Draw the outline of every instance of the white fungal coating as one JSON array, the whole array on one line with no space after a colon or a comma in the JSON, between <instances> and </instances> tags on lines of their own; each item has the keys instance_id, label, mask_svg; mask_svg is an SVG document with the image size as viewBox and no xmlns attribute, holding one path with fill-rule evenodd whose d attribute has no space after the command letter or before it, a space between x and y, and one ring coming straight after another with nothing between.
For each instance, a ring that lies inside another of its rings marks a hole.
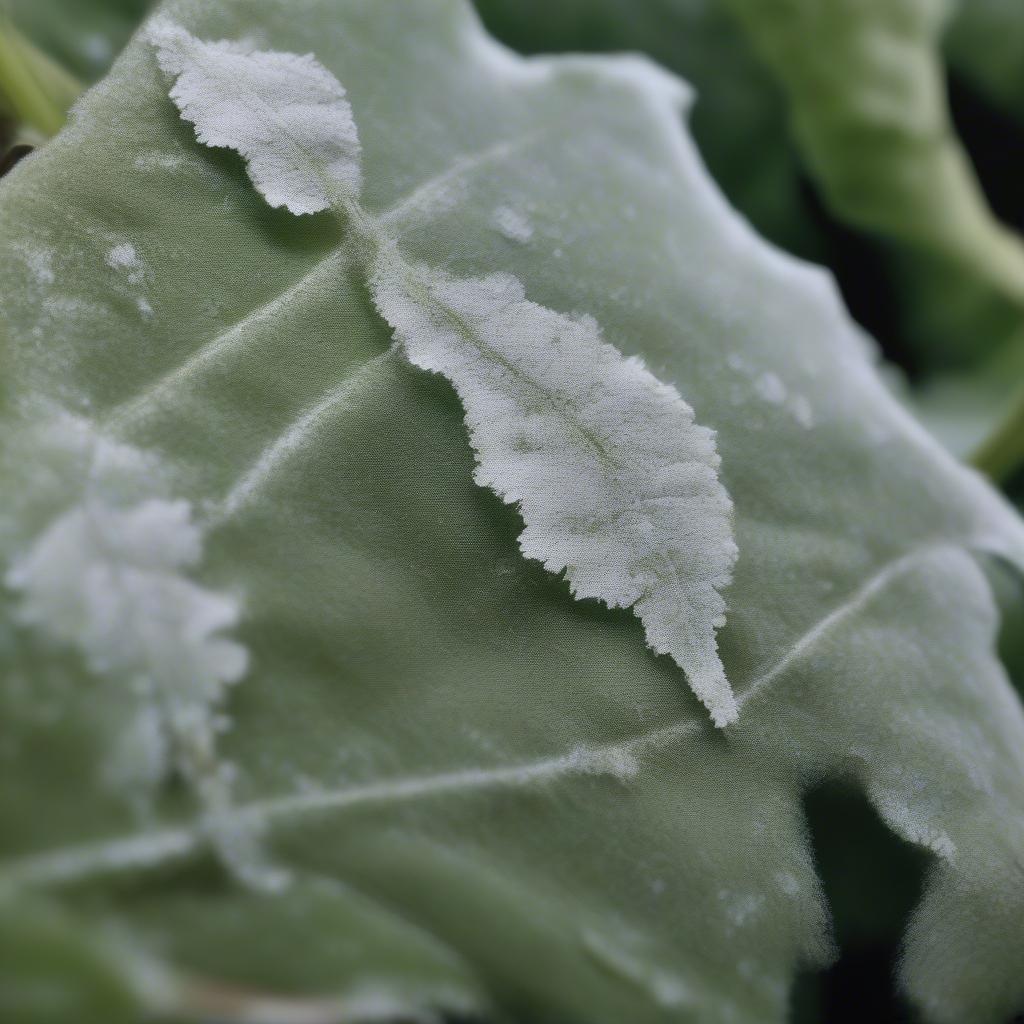
<instances>
[{"instance_id":1,"label":"white fungal coating","mask_svg":"<svg viewBox=\"0 0 1024 1024\"><path fill-rule=\"evenodd\" d=\"M550 572L564 573L576 598L598 598L613 607L632 607L643 623L650 647L675 659L719 726L735 720L738 708L717 652L715 631L726 619L721 591L729 582L737 552L732 533L732 504L719 479L713 432L694 423L694 413L673 387L656 379L637 358L626 358L603 339L593 318L567 316L526 300L522 284L508 273L463 280L423 268L411 268L387 246L372 273L371 286L379 311L394 328L413 364L448 377L460 395L478 464L476 480L519 508L526 524L519 543L524 556L541 561Z\"/></svg>"},{"instance_id":2,"label":"white fungal coating","mask_svg":"<svg viewBox=\"0 0 1024 1024\"><path fill-rule=\"evenodd\" d=\"M40 632L79 651L93 672L118 678L141 698L138 725L147 736L159 730L164 739L156 746L126 738L118 774L136 781L157 782L176 769L202 788L215 765L214 709L221 703L224 687L243 677L248 655L242 646L220 634L238 622L240 611L237 599L205 588L186 577L185 571L199 562L202 542L186 502L154 498L123 508L91 496L53 522L7 573L6 585L21 594L20 619ZM130 750L139 750L138 762L122 763Z\"/></svg>"},{"instance_id":3,"label":"white fungal coating","mask_svg":"<svg viewBox=\"0 0 1024 1024\"><path fill-rule=\"evenodd\" d=\"M529 241L533 234L533 228L529 221L523 214L509 206L503 205L496 208L493 215L494 224L500 233L509 240L522 243Z\"/></svg>"},{"instance_id":4,"label":"white fungal coating","mask_svg":"<svg viewBox=\"0 0 1024 1024\"><path fill-rule=\"evenodd\" d=\"M284 207L296 215L326 210L339 192L354 199L360 193L360 145L352 112L340 82L311 55L256 50L232 41L203 42L166 18L157 18L149 28L149 37L155 45L161 68L176 79L170 94L184 118L194 125L197 139L208 146L233 148L244 157L253 182L272 207Z\"/></svg>"}]
</instances>

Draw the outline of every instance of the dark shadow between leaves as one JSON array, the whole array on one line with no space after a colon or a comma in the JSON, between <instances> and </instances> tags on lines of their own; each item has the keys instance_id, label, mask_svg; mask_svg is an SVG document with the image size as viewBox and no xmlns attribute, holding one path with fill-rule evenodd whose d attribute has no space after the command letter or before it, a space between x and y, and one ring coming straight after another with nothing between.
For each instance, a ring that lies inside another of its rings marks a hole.
<instances>
[{"instance_id":1,"label":"dark shadow between leaves","mask_svg":"<svg viewBox=\"0 0 1024 1024\"><path fill-rule=\"evenodd\" d=\"M829 782L810 791L803 800L818 870L832 914L838 959L826 970L802 974L794 987L792 1024L914 1024L920 1019L897 988L895 973L903 930L922 892L929 858L924 852L899 839L885 826L863 795L849 783Z\"/></svg>"}]
</instances>

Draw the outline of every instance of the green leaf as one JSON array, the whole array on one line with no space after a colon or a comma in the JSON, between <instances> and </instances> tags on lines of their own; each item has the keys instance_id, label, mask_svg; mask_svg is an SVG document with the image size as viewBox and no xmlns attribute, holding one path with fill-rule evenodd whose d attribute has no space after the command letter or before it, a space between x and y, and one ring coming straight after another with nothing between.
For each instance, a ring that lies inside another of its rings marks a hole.
<instances>
[{"instance_id":1,"label":"green leaf","mask_svg":"<svg viewBox=\"0 0 1024 1024\"><path fill-rule=\"evenodd\" d=\"M80 92L81 86L60 67L38 50L13 27L0 10L0 115L9 125L0 124L4 131L0 143L6 147L10 130L34 141L47 138L63 126L67 110Z\"/></svg>"},{"instance_id":2,"label":"green leaf","mask_svg":"<svg viewBox=\"0 0 1024 1024\"><path fill-rule=\"evenodd\" d=\"M1024 247L1017 235L996 221L951 127L938 42L950 5L940 0L725 0L787 91L794 132L810 168L832 208L848 222L895 245L920 293L932 347L941 340L948 354L963 363L984 356L1018 328L1024 309Z\"/></svg>"},{"instance_id":3,"label":"green leaf","mask_svg":"<svg viewBox=\"0 0 1024 1024\"><path fill-rule=\"evenodd\" d=\"M0 8L21 32L65 69L85 81L92 82L105 72L149 8L153 6L153 0L5 0Z\"/></svg>"},{"instance_id":4,"label":"green leaf","mask_svg":"<svg viewBox=\"0 0 1024 1024\"><path fill-rule=\"evenodd\" d=\"M522 552L566 579L575 597L598 598L611 607L634 607L653 650L673 657L719 726L734 722L738 709L716 649L715 631L725 620L721 590L728 586L736 556L728 494L720 483L713 433L693 423L693 411L672 388L604 342L594 318L565 316L526 300L522 283L510 274L461 279L407 261L385 218L372 216L360 203L362 169L358 133L342 85L313 58L198 39L173 22L159 19L149 30L163 69L173 76L172 98L204 144L234 149L245 157L248 174L267 202L299 214L331 209L346 222L378 311L394 330L406 358L417 367L446 376L460 396L478 463L475 479L518 508L526 525L519 542ZM253 493L248 478L225 499L225 511L232 512ZM499 228L508 238L507 206Z\"/></svg>"},{"instance_id":5,"label":"green leaf","mask_svg":"<svg viewBox=\"0 0 1024 1024\"><path fill-rule=\"evenodd\" d=\"M809 259L822 260L826 249L806 206L800 161L788 131L786 98L721 0L560 0L556 5L543 0L474 0L486 25L497 37L523 53L641 51L680 75L694 88L694 101L686 117L702 156L718 186L763 235L789 251Z\"/></svg>"},{"instance_id":6,"label":"green leaf","mask_svg":"<svg viewBox=\"0 0 1024 1024\"><path fill-rule=\"evenodd\" d=\"M496 1019L783 1021L794 971L829 956L828 925L799 801L806 787L827 777L852 779L896 834L933 854L930 886L910 926L901 979L931 1021L999 1021L1021 1004L1024 715L994 650L997 611L976 551L1024 565L1024 525L978 476L953 461L888 395L826 277L761 242L720 198L680 126L676 87L639 59L519 59L491 42L456 0L311 2L300 19L286 0L176 0L163 11L198 38L314 56L347 89L363 152L362 209L388 223L407 262L459 280L513 274L529 300L561 316L593 316L607 343L680 392L716 438L740 551L718 650L741 709L737 724L715 730L673 660L653 654L634 615L582 601L517 548L524 521L477 483L461 400L446 380L408 364L374 305L363 234L331 211L299 217L264 202L237 155L204 148L178 114L151 45L139 37L80 106L71 125L0 183L4 332L3 557L21 567L63 518L90 507L106 525L189 503L158 543L129 529L100 531L91 554L102 569L71 633L26 614L25 587L4 593L0 879L28 935L45 905L70 923L50 955L58 970L70 942L87 951L101 923L131 955L118 962L123 990L157 1016L186 1021L427 1019L438 1008ZM77 636L124 598L141 550L158 564L159 593L215 596L182 625L143 598L130 621L152 641L153 669L100 664ZM188 708L198 732L174 725L196 648L217 639L249 651L245 675ZM146 713L176 773L111 770ZM211 738L199 759L187 751L191 735Z\"/></svg>"},{"instance_id":7,"label":"green leaf","mask_svg":"<svg viewBox=\"0 0 1024 1024\"><path fill-rule=\"evenodd\" d=\"M1024 11L1015 0L961 0L956 5L944 41L944 45L951 67L993 104L1019 120L1024 118Z\"/></svg>"}]
</instances>

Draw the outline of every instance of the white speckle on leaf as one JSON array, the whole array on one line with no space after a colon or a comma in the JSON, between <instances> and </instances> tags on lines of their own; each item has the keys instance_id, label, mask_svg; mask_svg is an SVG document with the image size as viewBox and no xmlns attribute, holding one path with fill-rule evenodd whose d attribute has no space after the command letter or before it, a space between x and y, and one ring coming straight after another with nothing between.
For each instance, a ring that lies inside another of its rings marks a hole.
<instances>
[{"instance_id":1,"label":"white speckle on leaf","mask_svg":"<svg viewBox=\"0 0 1024 1024\"><path fill-rule=\"evenodd\" d=\"M171 153L150 152L141 154L135 157L134 162L135 168L143 172L164 171L175 171L186 163L184 157Z\"/></svg>"},{"instance_id":2,"label":"white speckle on leaf","mask_svg":"<svg viewBox=\"0 0 1024 1024\"><path fill-rule=\"evenodd\" d=\"M758 377L755 384L758 395L766 401L772 404L781 404L785 402L787 395L787 389L779 376L771 371L767 371Z\"/></svg>"},{"instance_id":3,"label":"white speckle on leaf","mask_svg":"<svg viewBox=\"0 0 1024 1024\"><path fill-rule=\"evenodd\" d=\"M784 894L791 897L797 896L800 891L800 884L798 879L791 872L778 872L775 877L777 883Z\"/></svg>"},{"instance_id":4,"label":"white speckle on leaf","mask_svg":"<svg viewBox=\"0 0 1024 1024\"><path fill-rule=\"evenodd\" d=\"M162 69L175 80L170 94L184 118L194 124L197 139L208 146L234 148L245 158L251 179L271 206L283 206L295 214L312 213L327 209L339 194L354 200L361 189L360 144L345 90L330 72L309 55L257 50L245 44L227 41L204 42L166 18L157 18L148 29Z\"/></svg>"},{"instance_id":5,"label":"white speckle on leaf","mask_svg":"<svg viewBox=\"0 0 1024 1024\"><path fill-rule=\"evenodd\" d=\"M812 408L808 399L803 395L796 395L793 400L791 407L793 415L799 425L805 429L811 429L815 422Z\"/></svg>"},{"instance_id":6,"label":"white speckle on leaf","mask_svg":"<svg viewBox=\"0 0 1024 1024\"><path fill-rule=\"evenodd\" d=\"M111 248L107 254L106 259L108 266L115 269L132 269L139 266L139 258L133 245L129 243L122 243Z\"/></svg>"},{"instance_id":7,"label":"white speckle on leaf","mask_svg":"<svg viewBox=\"0 0 1024 1024\"><path fill-rule=\"evenodd\" d=\"M53 252L49 249L32 249L24 253L25 261L31 272L36 284L47 285L54 283L55 277L52 265Z\"/></svg>"},{"instance_id":8,"label":"white speckle on leaf","mask_svg":"<svg viewBox=\"0 0 1024 1024\"><path fill-rule=\"evenodd\" d=\"M721 889L718 894L719 899L724 905L727 920L732 928L742 928L758 916L766 903L763 895L752 893L744 894L725 889Z\"/></svg>"},{"instance_id":9,"label":"white speckle on leaf","mask_svg":"<svg viewBox=\"0 0 1024 1024\"><path fill-rule=\"evenodd\" d=\"M493 218L495 225L500 233L509 240L522 243L527 242L533 235L533 227L524 215L507 205L502 205L495 209Z\"/></svg>"},{"instance_id":10,"label":"white speckle on leaf","mask_svg":"<svg viewBox=\"0 0 1024 1024\"><path fill-rule=\"evenodd\" d=\"M127 279L130 283L137 284L143 279L144 275L142 263L132 243L120 243L109 250L106 256L106 262L108 266L117 271L127 271Z\"/></svg>"}]
</instances>

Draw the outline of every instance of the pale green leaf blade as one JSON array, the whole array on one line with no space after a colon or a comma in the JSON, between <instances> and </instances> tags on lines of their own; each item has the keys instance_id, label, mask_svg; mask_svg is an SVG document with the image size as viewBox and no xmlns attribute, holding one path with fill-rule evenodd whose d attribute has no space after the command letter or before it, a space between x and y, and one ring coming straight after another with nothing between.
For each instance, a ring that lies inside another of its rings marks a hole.
<instances>
[{"instance_id":1,"label":"pale green leaf blade","mask_svg":"<svg viewBox=\"0 0 1024 1024\"><path fill-rule=\"evenodd\" d=\"M364 207L393 226L410 260L465 278L508 272L544 307L595 315L608 342L687 396L699 422L715 429L741 550L719 650L743 707L738 725L715 731L669 660L654 657L632 615L588 607L516 549L522 522L475 482L461 405L448 386L398 358L342 225L269 209L235 156L200 146L176 112L149 43L134 43L65 131L0 186L7 373L9 423L40 418L43 397L74 409L165 467L168 499L190 501L205 534L196 584L240 596L243 615L232 634L250 650L250 670L231 690L217 756L238 766L232 802L216 819L262 838L263 853L299 890L256 894L210 856L210 815L182 788L159 791L143 814L101 780L103 758L125 727L124 691L33 631L4 626L2 879L64 905L83 928L111 920L163 968L240 992L243 1005L267 994L313 1000L344 995L370 973L398 996L411 970L389 939L362 965L346 925L304 917L303 887L323 876L355 892L377 922L396 915L436 953L422 968L432 983L405 998L412 1012L450 1000L512 1019L783 1021L793 972L828 953L825 918L798 800L808 779L852 775L892 827L942 860L920 914L936 923L910 947L904 981L935 1020L998 1020L1018 1001L1020 937L1007 918L1020 908L1022 712L993 653L996 612L971 547L1024 561L1020 521L980 479L951 461L890 399L825 278L759 242L711 187L665 95L635 63L581 60L520 62L485 39L462 4L361 2L293 4L173 3L166 11L200 39L241 39L258 24L263 48L315 55L347 88L364 152ZM82 481L51 454L32 463L11 446L3 480L18 479L3 548L12 559L81 497ZM227 923L268 943L270 952L251 959L226 955ZM518 212L534 230L510 239L502 207ZM259 927L296 908L296 932ZM107 257L131 244L136 265ZM324 956L304 975L306 949Z\"/></svg>"},{"instance_id":2,"label":"pale green leaf blade","mask_svg":"<svg viewBox=\"0 0 1024 1024\"><path fill-rule=\"evenodd\" d=\"M479 464L475 479L518 508L527 526L519 539L522 552L568 580L575 597L600 599L611 607L635 607L654 651L674 657L719 726L734 722L738 709L716 649L715 630L726 622L722 591L728 586L737 552L731 528L732 505L717 476L719 461L711 432L693 423L693 412L675 390L601 340L599 324L590 316L569 317L526 300L522 283L510 274L464 279L407 263L386 222L369 215L358 202L361 173L357 132L342 85L312 58L203 42L170 21L159 18L147 33L174 82L170 95L202 143L240 151L255 186L269 203L302 214L332 207L366 243L362 263L378 310L400 338L403 353L418 367L445 375L460 394ZM499 207L498 230L515 241L529 240L529 223L509 207Z\"/></svg>"}]
</instances>

